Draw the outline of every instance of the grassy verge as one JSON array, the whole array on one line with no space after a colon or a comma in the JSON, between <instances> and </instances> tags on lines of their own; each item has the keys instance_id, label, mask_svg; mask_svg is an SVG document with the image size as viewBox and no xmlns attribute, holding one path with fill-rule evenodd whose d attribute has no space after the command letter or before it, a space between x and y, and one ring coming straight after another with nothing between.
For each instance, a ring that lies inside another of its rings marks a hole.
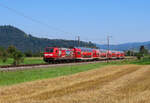
<instances>
[{"instance_id":1,"label":"grassy verge","mask_svg":"<svg viewBox=\"0 0 150 103\"><path fill-rule=\"evenodd\" d=\"M24 59L24 63L21 64L35 64L44 63L42 56L41 58L39 57L33 57L31 58L26 58ZM3 63L0 59L0 66L9 65L13 64L13 59L11 58L9 58L6 63Z\"/></svg>"},{"instance_id":2,"label":"grassy verge","mask_svg":"<svg viewBox=\"0 0 150 103\"><path fill-rule=\"evenodd\" d=\"M144 65L150 65L150 57L145 57L140 60L136 60L129 62L133 64Z\"/></svg>"},{"instance_id":3,"label":"grassy verge","mask_svg":"<svg viewBox=\"0 0 150 103\"><path fill-rule=\"evenodd\" d=\"M117 65L130 64L134 64L145 65L145 64L149 65L150 63L150 58L144 58L140 60L127 60L119 61L115 61L108 63L103 63L87 64L77 65L71 66L55 67L45 68L29 70L16 71L12 72L0 72L0 86L12 85L15 84L29 81L38 80L42 79L51 78L67 75L74 74L80 72L82 72L93 69L100 68L107 65ZM34 58L26 58L26 63L34 63L41 62Z\"/></svg>"},{"instance_id":4,"label":"grassy verge","mask_svg":"<svg viewBox=\"0 0 150 103\"><path fill-rule=\"evenodd\" d=\"M133 59L129 60L117 61L118 62L114 61L110 62L109 64L115 64L120 65L127 64L131 64L144 65L150 65L150 57L145 57L140 60L136 59L132 60Z\"/></svg>"},{"instance_id":5,"label":"grassy verge","mask_svg":"<svg viewBox=\"0 0 150 103\"><path fill-rule=\"evenodd\" d=\"M28 70L17 71L11 72L0 72L0 86L9 85L25 82L30 81L42 79L51 78L67 75L73 74L76 73L85 71L93 69L102 67L108 64L104 63L97 63L95 64L91 64L77 65L71 66L55 67L47 68Z\"/></svg>"},{"instance_id":6,"label":"grassy verge","mask_svg":"<svg viewBox=\"0 0 150 103\"><path fill-rule=\"evenodd\" d=\"M13 59L11 58L10 58L5 62L5 63L1 61L3 60L0 60L0 66L7 65L11 65L13 63Z\"/></svg>"}]
</instances>

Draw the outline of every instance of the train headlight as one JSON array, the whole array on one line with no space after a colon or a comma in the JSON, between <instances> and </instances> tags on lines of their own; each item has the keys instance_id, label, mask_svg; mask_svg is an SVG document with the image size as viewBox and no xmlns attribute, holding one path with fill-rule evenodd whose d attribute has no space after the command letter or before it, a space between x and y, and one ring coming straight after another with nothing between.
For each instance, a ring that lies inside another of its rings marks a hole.
<instances>
[{"instance_id":1,"label":"train headlight","mask_svg":"<svg viewBox=\"0 0 150 103\"><path fill-rule=\"evenodd\" d=\"M53 54L43 54L46 56L53 56Z\"/></svg>"},{"instance_id":2,"label":"train headlight","mask_svg":"<svg viewBox=\"0 0 150 103\"><path fill-rule=\"evenodd\" d=\"M53 54L49 54L49 56L53 56Z\"/></svg>"}]
</instances>

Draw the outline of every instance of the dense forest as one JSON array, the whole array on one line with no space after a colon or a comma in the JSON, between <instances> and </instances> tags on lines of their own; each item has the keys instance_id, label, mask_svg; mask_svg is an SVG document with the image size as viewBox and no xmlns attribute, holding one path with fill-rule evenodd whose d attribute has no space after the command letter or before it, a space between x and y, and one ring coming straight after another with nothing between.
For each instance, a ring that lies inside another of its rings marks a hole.
<instances>
[{"instance_id":1,"label":"dense forest","mask_svg":"<svg viewBox=\"0 0 150 103\"><path fill-rule=\"evenodd\" d=\"M4 25L6 26L0 26L0 46L6 48L7 48L11 45L14 45L15 47L23 52L29 51L36 52L42 51L45 47L49 46L50 47L71 47L78 46L78 41L71 40L55 39L41 38L35 37L30 34L27 34L23 31L15 27L8 25ZM80 41L80 46L83 47L89 47L94 48L97 46L91 42L88 42Z\"/></svg>"}]
</instances>

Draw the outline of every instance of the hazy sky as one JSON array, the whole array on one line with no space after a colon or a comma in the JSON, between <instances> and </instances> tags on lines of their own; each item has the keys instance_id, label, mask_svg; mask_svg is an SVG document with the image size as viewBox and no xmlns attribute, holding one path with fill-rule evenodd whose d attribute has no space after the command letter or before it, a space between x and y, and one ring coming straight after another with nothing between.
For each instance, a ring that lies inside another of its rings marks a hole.
<instances>
[{"instance_id":1,"label":"hazy sky","mask_svg":"<svg viewBox=\"0 0 150 103\"><path fill-rule=\"evenodd\" d=\"M75 39L75 37L79 35L81 38L81 40L93 41L93 42L102 44L106 43L106 36L108 35L112 36L110 42L114 44L130 42L135 42L150 41L150 0L0 0L0 25L9 24L17 27L21 29L27 33L30 33L35 36L41 37L54 38L71 39Z\"/></svg>"}]
</instances>

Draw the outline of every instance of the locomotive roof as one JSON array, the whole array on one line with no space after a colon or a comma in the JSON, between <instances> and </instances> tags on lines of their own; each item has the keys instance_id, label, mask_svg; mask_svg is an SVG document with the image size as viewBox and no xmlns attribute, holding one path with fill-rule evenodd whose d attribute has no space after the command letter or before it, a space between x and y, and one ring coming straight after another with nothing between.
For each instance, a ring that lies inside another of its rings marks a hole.
<instances>
[{"instance_id":1,"label":"locomotive roof","mask_svg":"<svg viewBox=\"0 0 150 103\"><path fill-rule=\"evenodd\" d=\"M117 52L124 53L123 51L119 51L113 50L109 50L109 51L113 52ZM104 49L100 49L100 51L102 51L107 52L108 50Z\"/></svg>"},{"instance_id":2,"label":"locomotive roof","mask_svg":"<svg viewBox=\"0 0 150 103\"><path fill-rule=\"evenodd\" d=\"M88 50L93 50L93 48L89 48L83 47L75 47L75 48Z\"/></svg>"},{"instance_id":3,"label":"locomotive roof","mask_svg":"<svg viewBox=\"0 0 150 103\"><path fill-rule=\"evenodd\" d=\"M92 48L80 47L75 47L73 48L81 49L83 51L87 51L98 50L103 52L107 52L108 50L104 49L98 49ZM122 51L110 50L109 51L112 52L116 52L125 53ZM72 48L60 48L60 49L64 50L68 50ZM49 48L58 48L60 47L46 47Z\"/></svg>"}]
</instances>

